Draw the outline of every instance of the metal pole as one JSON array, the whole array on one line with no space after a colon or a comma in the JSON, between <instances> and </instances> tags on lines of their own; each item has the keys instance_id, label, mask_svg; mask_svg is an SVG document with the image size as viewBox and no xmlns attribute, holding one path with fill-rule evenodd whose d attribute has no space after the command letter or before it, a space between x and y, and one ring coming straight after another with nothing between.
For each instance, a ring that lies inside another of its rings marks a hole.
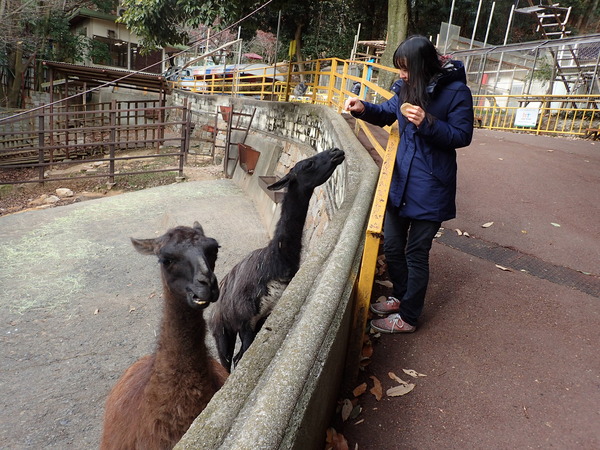
<instances>
[{"instance_id":1,"label":"metal pole","mask_svg":"<svg viewBox=\"0 0 600 450\"><path fill-rule=\"evenodd\" d=\"M452 20L455 3L455 0L452 1L451 9L448 26L447 27L447 31L444 46L444 52L442 53L446 54L447 52L448 46L448 42L450 30L450 27L452 23Z\"/></svg>"},{"instance_id":2,"label":"metal pole","mask_svg":"<svg viewBox=\"0 0 600 450\"><path fill-rule=\"evenodd\" d=\"M359 23L358 26L357 33L354 38L354 42L350 58L350 60L354 60L355 59L355 55L357 50L357 46L359 38L361 27L361 23Z\"/></svg>"},{"instance_id":3,"label":"metal pole","mask_svg":"<svg viewBox=\"0 0 600 450\"><path fill-rule=\"evenodd\" d=\"M511 5L511 11L510 13L506 31L504 40L503 45L506 46L509 32L511 26L512 20L514 13L514 9L515 9L514 5L515 4ZM502 52L496 73L496 75L494 85L494 93L495 91L498 83L498 79L500 75L500 72L503 61L504 52Z\"/></svg>"},{"instance_id":4,"label":"metal pole","mask_svg":"<svg viewBox=\"0 0 600 450\"><path fill-rule=\"evenodd\" d=\"M588 95L591 95L593 90L594 85L595 81L597 84L598 65L599 67L600 61L600 54L599 52L596 62L593 75L590 81L590 86L588 91Z\"/></svg>"},{"instance_id":5,"label":"metal pole","mask_svg":"<svg viewBox=\"0 0 600 450\"><path fill-rule=\"evenodd\" d=\"M237 60L236 68L234 71L234 85L232 91L232 96L236 96L237 91L239 86L238 87L239 81L239 71L241 60L242 49L241 32L241 27L242 26L238 27L238 34L237 38L239 41L238 57Z\"/></svg>"},{"instance_id":6,"label":"metal pole","mask_svg":"<svg viewBox=\"0 0 600 450\"><path fill-rule=\"evenodd\" d=\"M539 55L539 48L536 48L534 62L531 70L531 74L529 78L527 88L525 93L529 96L530 92L536 67Z\"/></svg>"},{"instance_id":7,"label":"metal pole","mask_svg":"<svg viewBox=\"0 0 600 450\"><path fill-rule=\"evenodd\" d=\"M275 51L273 67L273 72L272 91L271 93L273 97L275 95L275 85L277 70L276 72L277 61L278 45L280 32L281 16L281 10L279 10L278 17L277 28L277 32L275 46Z\"/></svg>"},{"instance_id":8,"label":"metal pole","mask_svg":"<svg viewBox=\"0 0 600 450\"><path fill-rule=\"evenodd\" d=\"M480 0L478 6L475 22L471 39L469 47L469 49L472 49L477 29L482 3L483 0ZM469 64L470 66L470 57L467 57L466 63L465 66L467 72L467 74L470 69Z\"/></svg>"},{"instance_id":9,"label":"metal pole","mask_svg":"<svg viewBox=\"0 0 600 450\"><path fill-rule=\"evenodd\" d=\"M205 48L204 53L207 53L209 48L210 42L211 27L208 27L207 30L207 35ZM203 58L203 66L206 67L207 63L207 58ZM206 80L206 69L204 73Z\"/></svg>"},{"instance_id":10,"label":"metal pole","mask_svg":"<svg viewBox=\"0 0 600 450\"><path fill-rule=\"evenodd\" d=\"M481 85L483 77L483 72L485 69L485 64L487 60L487 52L480 61L479 76L479 84L478 88L477 95L479 95L481 91ZM484 38L483 47L486 47L492 20L494 12L495 6L495 1L494 1L491 8L490 15L488 21L486 33Z\"/></svg>"}]
</instances>

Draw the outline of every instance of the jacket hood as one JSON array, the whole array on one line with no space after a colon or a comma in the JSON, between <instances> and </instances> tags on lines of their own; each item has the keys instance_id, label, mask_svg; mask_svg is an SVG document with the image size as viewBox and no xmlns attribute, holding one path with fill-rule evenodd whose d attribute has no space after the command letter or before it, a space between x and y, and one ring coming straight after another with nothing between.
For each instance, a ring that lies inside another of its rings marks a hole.
<instances>
[{"instance_id":1,"label":"jacket hood","mask_svg":"<svg viewBox=\"0 0 600 450\"><path fill-rule=\"evenodd\" d=\"M466 85L467 83L464 65L461 61L455 60L447 59L442 67L443 71L433 77L427 88L427 93L434 96L438 91L440 87L445 86L453 82L458 81Z\"/></svg>"},{"instance_id":2,"label":"jacket hood","mask_svg":"<svg viewBox=\"0 0 600 450\"><path fill-rule=\"evenodd\" d=\"M445 86L453 82L458 81L466 85L467 84L465 68L463 63L457 60L445 59L443 61L442 72L433 77L427 88L427 93L434 96L438 91L440 87ZM403 82L400 78L393 83L390 89L393 92L397 94L400 92Z\"/></svg>"}]
</instances>

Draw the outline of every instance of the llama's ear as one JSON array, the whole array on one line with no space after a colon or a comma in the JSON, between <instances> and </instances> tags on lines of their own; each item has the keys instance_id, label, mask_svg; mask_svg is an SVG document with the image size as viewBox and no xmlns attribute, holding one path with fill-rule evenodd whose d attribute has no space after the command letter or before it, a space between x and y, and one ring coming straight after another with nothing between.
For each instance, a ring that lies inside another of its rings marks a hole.
<instances>
[{"instance_id":1,"label":"llama's ear","mask_svg":"<svg viewBox=\"0 0 600 450\"><path fill-rule=\"evenodd\" d=\"M157 239L142 239L130 238L132 243L134 247L138 252L143 254L150 255L154 254L156 243Z\"/></svg>"},{"instance_id":2,"label":"llama's ear","mask_svg":"<svg viewBox=\"0 0 600 450\"><path fill-rule=\"evenodd\" d=\"M194 229L198 231L204 236L205 236L205 234L202 227L198 221L194 221L193 226Z\"/></svg>"},{"instance_id":3,"label":"llama's ear","mask_svg":"<svg viewBox=\"0 0 600 450\"><path fill-rule=\"evenodd\" d=\"M270 190L272 191L276 190L280 190L288 185L290 181L291 177L290 173L289 173L276 182L266 187Z\"/></svg>"}]
</instances>

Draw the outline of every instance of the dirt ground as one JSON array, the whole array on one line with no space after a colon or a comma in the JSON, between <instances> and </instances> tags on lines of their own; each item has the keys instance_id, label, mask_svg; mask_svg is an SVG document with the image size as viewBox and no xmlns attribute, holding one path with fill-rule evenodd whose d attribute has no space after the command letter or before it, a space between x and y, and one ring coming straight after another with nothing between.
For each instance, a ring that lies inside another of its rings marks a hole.
<instances>
[{"instance_id":1,"label":"dirt ground","mask_svg":"<svg viewBox=\"0 0 600 450\"><path fill-rule=\"evenodd\" d=\"M35 210L61 206L91 199L105 197L167 184L175 182L175 176L173 172L147 174L146 175L116 176L114 185L107 183L108 179L103 177L91 178L81 178L70 180L46 182L42 184L34 182L15 185L0 185L0 216L28 210ZM192 181L223 178L221 165L214 164L212 156L190 155L185 166L184 174L187 180ZM169 164L173 168L173 163L160 158L148 158L141 160L120 161L116 163L116 169L131 172L137 171L143 165ZM0 170L0 180L5 181L26 179L37 180L37 174L35 169ZM69 166L65 169L55 166L50 168L54 176L68 176L80 173L92 164L83 161ZM124 152L121 156L134 156L153 154L155 149L138 149ZM74 195L57 199L50 198L57 195L56 190L63 188L70 189Z\"/></svg>"},{"instance_id":2,"label":"dirt ground","mask_svg":"<svg viewBox=\"0 0 600 450\"><path fill-rule=\"evenodd\" d=\"M32 183L0 191L0 214L8 219L0 227L0 235L14 236L13 248L0 248L0 255L5 251L30 253L27 257L55 261L39 273L32 274L26 261L8 264L5 258L2 263L2 271L9 274L0 285L5 299L13 295L13 285L27 285L29 292L7 304L4 300L0 303L1 316L0 327L0 449L98 448L105 395L126 367L154 348L162 305L162 289L149 259L138 258L123 236L111 238L104 248L93 241L77 243L77 235L66 228L80 225L65 223L63 229L52 229L41 219L38 235L29 232L26 240L20 239L19 222L24 230L33 222L37 222L38 211L33 216L24 211L66 207L70 204L176 182L174 173L161 174L135 181L118 179L114 186L108 186L104 178L40 184ZM212 164L212 158L192 156L185 167L184 174L188 180L216 180L222 177L222 167ZM73 250L110 261L114 252L131 259L128 267L86 266L84 254L77 265L73 265ZM84 296L76 302L56 300L47 290L58 289L69 294L77 291L80 276L96 285L91 298ZM48 205L36 204L36 200L45 195L56 195L56 188L69 188L74 195ZM94 227L110 227L111 217L93 217L85 221L90 233L94 234ZM54 304L40 304L39 298L53 299ZM142 272L145 280L136 279L135 272ZM142 238L148 229L135 232ZM32 343L31 347L23 348L22 342ZM115 330L128 330L124 335ZM70 170L80 170L78 164ZM86 248L77 250L79 244Z\"/></svg>"}]
</instances>

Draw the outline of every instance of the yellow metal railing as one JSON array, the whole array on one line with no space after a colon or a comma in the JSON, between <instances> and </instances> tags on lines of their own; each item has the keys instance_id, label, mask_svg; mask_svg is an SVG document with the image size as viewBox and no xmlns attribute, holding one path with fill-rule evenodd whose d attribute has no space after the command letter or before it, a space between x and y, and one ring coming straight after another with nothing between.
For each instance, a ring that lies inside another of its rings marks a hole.
<instances>
[{"instance_id":1,"label":"yellow metal railing","mask_svg":"<svg viewBox=\"0 0 600 450\"><path fill-rule=\"evenodd\" d=\"M334 108L341 113L346 99L353 95L376 104L392 97L393 93L378 86L377 79L380 73L387 71L396 74L396 70L371 62L342 60L334 58L308 61L265 68L264 73L249 75L239 74L226 79L204 77L197 79L198 85L190 89L197 92L252 96L259 99L321 104ZM591 133L600 127L600 114L598 110L600 96L556 96L474 95L475 125L487 129L583 136ZM385 146L377 140L364 121L357 120L356 134L362 131L383 160L377 187L367 227L361 265L355 291L353 323L353 336L348 349L351 359L360 354L362 343L362 331L365 329L382 233L386 205L399 139L397 125L383 128L389 133ZM294 88L301 83L307 88L302 94L294 93ZM360 93L354 94L351 90L355 82L360 83Z\"/></svg>"},{"instance_id":2,"label":"yellow metal railing","mask_svg":"<svg viewBox=\"0 0 600 450\"><path fill-rule=\"evenodd\" d=\"M474 104L475 126L490 129L529 132L539 134L569 135L579 137L585 137L590 134L590 130L597 130L600 125L600 95L544 95L540 96L530 95L474 95Z\"/></svg>"}]
</instances>

